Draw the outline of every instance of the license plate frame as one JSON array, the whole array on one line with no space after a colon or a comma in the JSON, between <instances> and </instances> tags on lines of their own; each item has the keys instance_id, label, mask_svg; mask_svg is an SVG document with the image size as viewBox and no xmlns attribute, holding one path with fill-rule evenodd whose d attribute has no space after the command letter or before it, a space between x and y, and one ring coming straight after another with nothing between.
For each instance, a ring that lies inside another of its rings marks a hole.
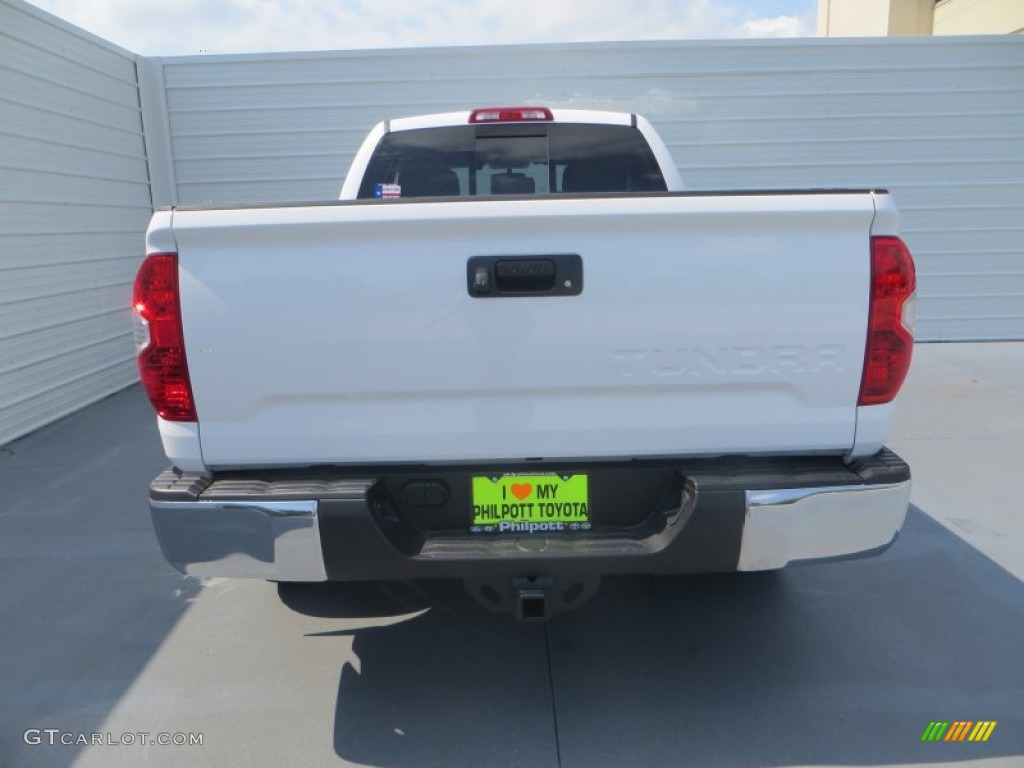
<instances>
[{"instance_id":1,"label":"license plate frame","mask_svg":"<svg viewBox=\"0 0 1024 768\"><path fill-rule=\"evenodd\" d=\"M591 530L590 477L588 473L564 473L560 472L534 473L509 472L472 476L470 492L471 533L523 534L576 533Z\"/></svg>"}]
</instances>

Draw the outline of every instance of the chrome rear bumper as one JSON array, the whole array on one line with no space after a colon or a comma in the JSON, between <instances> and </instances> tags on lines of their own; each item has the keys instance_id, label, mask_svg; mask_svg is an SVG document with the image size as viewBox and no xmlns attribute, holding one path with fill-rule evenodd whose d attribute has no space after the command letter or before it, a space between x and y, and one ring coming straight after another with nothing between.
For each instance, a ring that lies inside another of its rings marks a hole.
<instances>
[{"instance_id":1,"label":"chrome rear bumper","mask_svg":"<svg viewBox=\"0 0 1024 768\"><path fill-rule=\"evenodd\" d=\"M738 462L690 461L671 465L675 483L641 525L610 527L587 534L524 534L513 536L481 536L464 529L430 533L410 519L389 487L388 475L358 477L338 469L312 479L308 473L252 473L221 479L167 470L151 484L150 503L154 527L166 559L182 572L199 577L237 577L285 581L497 577L539 573L696 573L773 570L792 562L873 555L892 543L902 528L911 495L909 467L893 453L884 450L875 457L847 467L839 459L745 460ZM419 470L440 477L455 490L476 469ZM594 477L604 470L598 465L585 468ZM456 514L464 507L452 500Z\"/></svg>"},{"instance_id":2,"label":"chrome rear bumper","mask_svg":"<svg viewBox=\"0 0 1024 768\"><path fill-rule=\"evenodd\" d=\"M855 486L754 491L746 492L746 516L742 537L738 567L740 571L771 570L781 568L793 561L844 558L884 548L891 544L902 529L909 503L911 482L907 481L877 486Z\"/></svg>"},{"instance_id":3,"label":"chrome rear bumper","mask_svg":"<svg viewBox=\"0 0 1024 768\"><path fill-rule=\"evenodd\" d=\"M255 578L278 581L325 581L326 575L320 537L316 500L255 500L249 501L207 501L185 502L151 501L152 520L164 555L172 565L188 575L199 577Z\"/></svg>"}]
</instances>

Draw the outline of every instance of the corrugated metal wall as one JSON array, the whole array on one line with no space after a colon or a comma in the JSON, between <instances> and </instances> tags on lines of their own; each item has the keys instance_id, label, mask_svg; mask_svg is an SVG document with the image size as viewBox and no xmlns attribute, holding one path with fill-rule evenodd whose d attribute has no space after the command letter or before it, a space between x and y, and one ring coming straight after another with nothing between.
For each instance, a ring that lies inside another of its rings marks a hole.
<instances>
[{"instance_id":1,"label":"corrugated metal wall","mask_svg":"<svg viewBox=\"0 0 1024 768\"><path fill-rule=\"evenodd\" d=\"M152 210L133 56L17 0L0 0L0 444L128 385L136 379L129 316L131 282L143 249L143 233Z\"/></svg>"},{"instance_id":2,"label":"corrugated metal wall","mask_svg":"<svg viewBox=\"0 0 1024 768\"><path fill-rule=\"evenodd\" d=\"M923 339L1024 339L1024 37L710 41L590 44L170 58L156 64L166 86L165 116L174 165L161 171L182 203L303 200L336 197L340 180L366 129L384 117L507 103L530 103L636 111L648 116L665 137L691 188L883 186L893 190L904 214L905 235L917 256L920 270L920 334Z\"/></svg>"}]
</instances>

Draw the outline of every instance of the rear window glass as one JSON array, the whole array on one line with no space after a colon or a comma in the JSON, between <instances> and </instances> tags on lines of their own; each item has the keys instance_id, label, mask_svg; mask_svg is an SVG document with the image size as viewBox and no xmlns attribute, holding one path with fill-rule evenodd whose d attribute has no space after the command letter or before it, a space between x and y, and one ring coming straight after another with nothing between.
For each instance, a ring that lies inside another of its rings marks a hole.
<instances>
[{"instance_id":1,"label":"rear window glass","mask_svg":"<svg viewBox=\"0 0 1024 768\"><path fill-rule=\"evenodd\" d=\"M496 125L472 125L402 131L387 134L378 145L370 161L359 192L359 198L390 197L413 198L447 196L478 197L509 194L516 195L598 192L663 191L667 188L655 158L641 132L633 126L523 123Z\"/></svg>"}]
</instances>

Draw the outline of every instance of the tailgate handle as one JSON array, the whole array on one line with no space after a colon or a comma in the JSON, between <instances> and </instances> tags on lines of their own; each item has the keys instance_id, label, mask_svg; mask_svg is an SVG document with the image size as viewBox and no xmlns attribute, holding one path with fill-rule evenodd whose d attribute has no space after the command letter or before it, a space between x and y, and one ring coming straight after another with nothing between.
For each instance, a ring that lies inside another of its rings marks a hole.
<instances>
[{"instance_id":1,"label":"tailgate handle","mask_svg":"<svg viewBox=\"0 0 1024 768\"><path fill-rule=\"evenodd\" d=\"M548 259L529 259L527 260L505 260L497 261L494 266L495 280L495 288L500 293L547 292L553 289L555 278L555 267L554 262Z\"/></svg>"},{"instance_id":2,"label":"tailgate handle","mask_svg":"<svg viewBox=\"0 0 1024 768\"><path fill-rule=\"evenodd\" d=\"M582 290L582 259L573 253L545 256L478 256L470 258L467 267L468 291L474 298L486 298L536 296L557 296L578 295Z\"/></svg>"}]
</instances>

